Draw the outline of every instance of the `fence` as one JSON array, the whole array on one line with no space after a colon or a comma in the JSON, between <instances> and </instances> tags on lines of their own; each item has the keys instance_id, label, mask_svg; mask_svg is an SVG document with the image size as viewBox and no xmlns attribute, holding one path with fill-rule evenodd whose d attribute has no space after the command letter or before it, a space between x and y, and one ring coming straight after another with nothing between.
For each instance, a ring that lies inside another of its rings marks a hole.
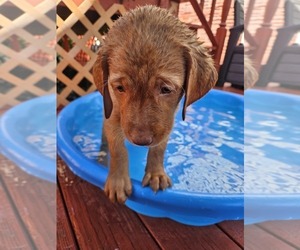
<instances>
[{"instance_id":1,"label":"fence","mask_svg":"<svg viewBox=\"0 0 300 250\"><path fill-rule=\"evenodd\" d=\"M116 4L112 5L109 9L105 10L96 0L87 0L78 5L71 1L60 1L57 7L57 67L57 81L58 105L66 105L71 101L96 89L93 83L92 68L97 56L97 52L99 47L103 41L103 37L113 25L113 21L126 12L124 5Z\"/></svg>"},{"instance_id":2,"label":"fence","mask_svg":"<svg viewBox=\"0 0 300 250\"><path fill-rule=\"evenodd\" d=\"M0 108L6 106L13 106L23 101L39 96L55 92L56 87L55 56L55 2L47 0L31 0L25 1L12 0L8 1L1 1L0 6L0 104Z\"/></svg>"}]
</instances>

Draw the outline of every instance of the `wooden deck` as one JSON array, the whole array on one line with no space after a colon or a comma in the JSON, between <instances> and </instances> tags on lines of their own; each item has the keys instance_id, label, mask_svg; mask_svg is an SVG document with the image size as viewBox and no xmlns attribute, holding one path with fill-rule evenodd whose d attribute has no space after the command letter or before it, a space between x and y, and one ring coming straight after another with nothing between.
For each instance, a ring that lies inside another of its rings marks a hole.
<instances>
[{"instance_id":1,"label":"wooden deck","mask_svg":"<svg viewBox=\"0 0 300 250\"><path fill-rule=\"evenodd\" d=\"M273 250L285 250L300 249L300 220L292 220L290 221L274 221L245 226L244 231L245 239L244 237L245 249L262 250L272 249Z\"/></svg>"},{"instance_id":2,"label":"wooden deck","mask_svg":"<svg viewBox=\"0 0 300 250\"><path fill-rule=\"evenodd\" d=\"M58 249L151 249L241 249L243 246L243 221L227 221L215 225L204 227L195 227L183 225L168 219L154 218L149 217L138 214L123 205L113 204L109 201L102 190L74 175L68 168L63 161L59 159L58 164L59 171L58 178L57 201L57 245Z\"/></svg>"},{"instance_id":3,"label":"wooden deck","mask_svg":"<svg viewBox=\"0 0 300 250\"><path fill-rule=\"evenodd\" d=\"M20 249L24 250L39 249L55 249L56 243L56 221L55 184L44 181L27 174L0 154L0 250Z\"/></svg>"}]
</instances>

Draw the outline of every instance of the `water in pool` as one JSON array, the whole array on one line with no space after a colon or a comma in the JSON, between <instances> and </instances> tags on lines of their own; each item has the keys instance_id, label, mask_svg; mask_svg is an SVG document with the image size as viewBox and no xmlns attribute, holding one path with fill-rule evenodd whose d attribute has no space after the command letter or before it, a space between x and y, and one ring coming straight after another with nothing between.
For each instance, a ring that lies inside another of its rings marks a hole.
<instances>
[{"instance_id":1,"label":"water in pool","mask_svg":"<svg viewBox=\"0 0 300 250\"><path fill-rule=\"evenodd\" d=\"M42 103L43 102L33 105L28 109L26 113L17 114L19 115L15 119L16 129L23 139L24 137L24 143L27 147L31 147L33 151L35 151L48 158L52 160L56 160L56 127L55 110L53 107L54 102L48 102ZM33 114L40 114L35 116L35 119L27 119Z\"/></svg>"},{"instance_id":2,"label":"water in pool","mask_svg":"<svg viewBox=\"0 0 300 250\"><path fill-rule=\"evenodd\" d=\"M55 106L56 104L55 95L53 94L32 99L14 107L9 110L1 116L0 123L0 151L22 169L28 173L42 179L52 182L56 182L56 150L57 146L56 139L56 113Z\"/></svg>"},{"instance_id":3,"label":"water in pool","mask_svg":"<svg viewBox=\"0 0 300 250\"><path fill-rule=\"evenodd\" d=\"M234 95L230 95L221 99L218 98L218 91L212 91L209 98L206 96L199 101L188 108L185 122L181 118L181 108L177 113L173 130L168 143L164 162L166 171L173 181L172 190L181 190L198 193L223 194L239 194L243 193L243 167L244 159L243 155L244 135L244 123L243 102L242 97L238 97ZM95 162L99 156L99 150L101 143L101 126L103 120L102 113L102 99L96 94L90 101L80 105L76 108L76 112L80 118L73 120L68 127L74 143L85 156ZM135 146L126 141L126 144L129 149L130 173L131 178L141 181L143 177L146 163L146 158L147 148Z\"/></svg>"},{"instance_id":4,"label":"water in pool","mask_svg":"<svg viewBox=\"0 0 300 250\"><path fill-rule=\"evenodd\" d=\"M248 91L244 94L246 99L245 106L245 194L300 194L300 145L299 106L300 98L292 95L277 94L260 91Z\"/></svg>"}]
</instances>

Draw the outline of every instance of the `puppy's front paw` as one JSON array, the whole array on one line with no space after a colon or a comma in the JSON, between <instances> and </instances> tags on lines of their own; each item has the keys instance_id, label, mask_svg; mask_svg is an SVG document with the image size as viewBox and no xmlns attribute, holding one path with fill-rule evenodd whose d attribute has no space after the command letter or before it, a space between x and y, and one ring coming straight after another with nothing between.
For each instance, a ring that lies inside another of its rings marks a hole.
<instances>
[{"instance_id":1,"label":"puppy's front paw","mask_svg":"<svg viewBox=\"0 0 300 250\"><path fill-rule=\"evenodd\" d=\"M105 188L105 190L104 188L105 193L109 198L112 202L119 201L117 202L122 204L125 203L126 199L131 195L132 191L132 187L130 179L128 176L114 175L110 176L109 175L106 181Z\"/></svg>"},{"instance_id":2,"label":"puppy's front paw","mask_svg":"<svg viewBox=\"0 0 300 250\"><path fill-rule=\"evenodd\" d=\"M147 186L150 185L150 186L154 192L157 192L159 189L164 190L168 187L172 186L172 184L171 180L167 174L163 171L159 172L146 172L146 173L143 179L142 184L143 186Z\"/></svg>"}]
</instances>

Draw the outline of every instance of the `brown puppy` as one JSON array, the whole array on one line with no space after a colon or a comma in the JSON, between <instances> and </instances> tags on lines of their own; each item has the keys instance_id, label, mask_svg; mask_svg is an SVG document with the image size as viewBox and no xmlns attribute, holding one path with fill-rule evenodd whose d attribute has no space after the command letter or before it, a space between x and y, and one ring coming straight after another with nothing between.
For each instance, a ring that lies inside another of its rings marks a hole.
<instances>
[{"instance_id":1,"label":"brown puppy","mask_svg":"<svg viewBox=\"0 0 300 250\"><path fill-rule=\"evenodd\" d=\"M132 187L128 172L128 157L124 142L125 137L131 142L138 145L149 146L145 175L142 182L144 186L150 185L154 191L163 190L171 185L171 181L164 171L163 160L168 138L173 125L174 115L181 97L185 94L184 110L182 114L184 119L186 107L207 93L215 84L217 75L212 59L201 45L192 31L166 10L151 6L144 6L127 13L117 21L109 32L104 44L100 49L99 55L94 67L94 81L104 98L105 117L104 128L108 143L111 158L108 178L105 187L105 192L111 201L117 201L123 204L132 191Z\"/></svg>"}]
</instances>

